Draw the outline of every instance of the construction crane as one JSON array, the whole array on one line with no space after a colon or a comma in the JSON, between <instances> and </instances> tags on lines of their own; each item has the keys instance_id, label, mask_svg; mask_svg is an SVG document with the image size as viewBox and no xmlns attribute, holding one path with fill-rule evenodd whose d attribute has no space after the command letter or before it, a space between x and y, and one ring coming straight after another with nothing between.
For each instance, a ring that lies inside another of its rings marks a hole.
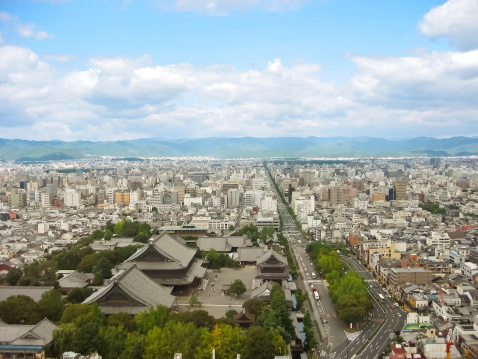
<instances>
[{"instance_id":1,"label":"construction crane","mask_svg":"<svg viewBox=\"0 0 478 359\"><path fill-rule=\"evenodd\" d=\"M446 342L446 359L450 359L450 347L454 345L454 344L451 340L451 338L448 323L448 312L447 314L443 295L443 291L444 290L440 289L440 296L441 300L442 314L446 324L447 335L445 340Z\"/></svg>"}]
</instances>

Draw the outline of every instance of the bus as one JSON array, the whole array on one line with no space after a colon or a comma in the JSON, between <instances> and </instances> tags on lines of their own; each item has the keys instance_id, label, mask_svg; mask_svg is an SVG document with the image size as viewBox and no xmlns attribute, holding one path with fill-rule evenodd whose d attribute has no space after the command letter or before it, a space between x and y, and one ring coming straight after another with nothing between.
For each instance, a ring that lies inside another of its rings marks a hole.
<instances>
[{"instance_id":1,"label":"bus","mask_svg":"<svg viewBox=\"0 0 478 359\"><path fill-rule=\"evenodd\" d=\"M378 294L379 299L382 303L385 302L385 299L383 295L382 294Z\"/></svg>"}]
</instances>

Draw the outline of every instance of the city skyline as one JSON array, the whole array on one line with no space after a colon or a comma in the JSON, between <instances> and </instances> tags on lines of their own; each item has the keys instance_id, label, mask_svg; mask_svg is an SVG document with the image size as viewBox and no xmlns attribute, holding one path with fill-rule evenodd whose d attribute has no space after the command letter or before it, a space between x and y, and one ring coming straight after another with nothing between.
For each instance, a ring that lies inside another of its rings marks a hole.
<instances>
[{"instance_id":1,"label":"city skyline","mask_svg":"<svg viewBox=\"0 0 478 359\"><path fill-rule=\"evenodd\" d=\"M304 137L365 136L390 138L478 136L478 110L474 96L478 89L478 40L472 35L478 32L478 2L470 0L449 0L405 1L394 4L370 0L358 3L324 0L178 1L61 1L21 1L0 3L0 137L9 139L106 141L144 138L263 137Z\"/></svg>"}]
</instances>

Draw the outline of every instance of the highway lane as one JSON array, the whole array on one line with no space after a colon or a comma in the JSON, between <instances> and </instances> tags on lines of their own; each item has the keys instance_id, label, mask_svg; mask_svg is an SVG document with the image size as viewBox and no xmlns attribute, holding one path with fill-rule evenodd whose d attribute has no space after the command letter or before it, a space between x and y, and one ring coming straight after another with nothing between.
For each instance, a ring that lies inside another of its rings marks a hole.
<instances>
[{"instance_id":1,"label":"highway lane","mask_svg":"<svg viewBox=\"0 0 478 359\"><path fill-rule=\"evenodd\" d=\"M374 332L384 323L377 335L369 342L364 350L355 358L366 359L374 359L390 344L390 334L402 329L405 319L405 314L398 308L392 309L393 301L375 280L370 272L354 257L340 256L350 269L357 271L367 282L371 296L374 302L374 309L367 319L367 323L360 332L353 334L348 338L343 328L343 324L337 317L328 293L325 281L317 276L315 280L311 277L311 273L315 272L314 264L305 251L306 242L297 229L293 220L284 204L278 201L278 210L283 219L284 232L295 255L299 264L299 271L302 276L299 286L304 290L308 290L309 298L314 298L312 293L311 284L313 284L321 297L318 301L311 299L313 306L312 316L317 320L324 339L323 343L319 346L319 353L326 353L322 357L330 359L339 358L350 358L357 352ZM385 302L378 304L378 293L385 295ZM324 319L328 322L323 323Z\"/></svg>"},{"instance_id":2,"label":"highway lane","mask_svg":"<svg viewBox=\"0 0 478 359\"><path fill-rule=\"evenodd\" d=\"M375 337L371 341L364 350L357 358L364 359L374 359L391 343L390 334L402 329L406 318L406 313L398 307L392 308L395 304L393 300L381 286L355 257L349 257L341 256L342 260L364 277L368 285L369 291L371 293L375 303L374 317L387 320ZM374 326L369 330L371 335L380 324L381 322L379 319ZM377 300L378 294L382 294L385 298L384 302L379 304Z\"/></svg>"}]
</instances>

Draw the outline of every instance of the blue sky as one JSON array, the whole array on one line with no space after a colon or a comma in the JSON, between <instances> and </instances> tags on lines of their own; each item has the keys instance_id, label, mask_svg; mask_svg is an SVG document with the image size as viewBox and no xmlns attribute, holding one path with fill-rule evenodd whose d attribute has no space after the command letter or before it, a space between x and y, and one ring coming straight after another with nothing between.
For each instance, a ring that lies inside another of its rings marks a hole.
<instances>
[{"instance_id":1,"label":"blue sky","mask_svg":"<svg viewBox=\"0 0 478 359\"><path fill-rule=\"evenodd\" d=\"M83 140L110 140L152 137L179 138L185 137L354 136L394 137L478 135L478 107L475 96L478 91L478 38L478 0L406 0L402 1L350 0L40 0L0 0L0 138Z\"/></svg>"}]
</instances>

